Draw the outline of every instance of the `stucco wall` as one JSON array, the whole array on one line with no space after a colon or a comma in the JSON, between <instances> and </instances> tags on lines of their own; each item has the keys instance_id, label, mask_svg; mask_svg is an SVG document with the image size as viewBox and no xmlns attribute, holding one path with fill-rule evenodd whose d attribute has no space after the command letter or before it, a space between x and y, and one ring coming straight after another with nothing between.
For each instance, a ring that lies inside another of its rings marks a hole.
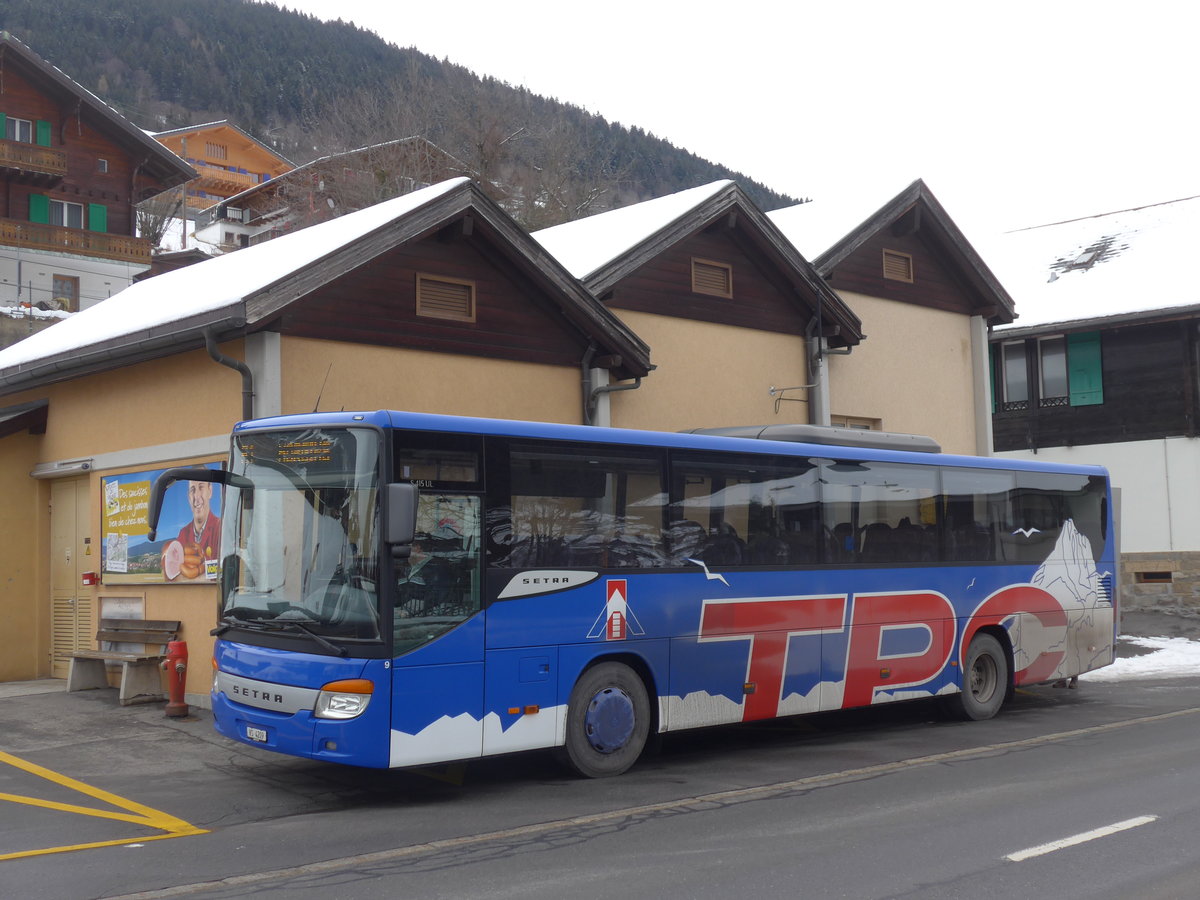
<instances>
[{"instance_id":1,"label":"stucco wall","mask_svg":"<svg viewBox=\"0 0 1200 900\"><path fill-rule=\"evenodd\" d=\"M631 329L650 345L656 370L648 374L639 390L611 395L611 423L617 427L672 431L698 427L809 422L806 390L790 391L785 395L805 402L782 401L777 415L769 388L802 385L808 381L804 338L626 310L615 310Z\"/></svg>"},{"instance_id":2,"label":"stucco wall","mask_svg":"<svg viewBox=\"0 0 1200 900\"><path fill-rule=\"evenodd\" d=\"M38 458L39 437L22 432L0 439L0 494L4 499L4 514L0 519L0 682L32 678L48 672L48 662L45 656L49 615L48 588L44 549L48 541L48 519L34 515L35 511L46 507L40 484L28 476Z\"/></svg>"},{"instance_id":3,"label":"stucco wall","mask_svg":"<svg viewBox=\"0 0 1200 900\"><path fill-rule=\"evenodd\" d=\"M228 433L241 414L241 383L239 374L212 361L202 349L165 359L148 362L74 380L4 398L4 405L42 397L49 398L48 420L41 461L68 459L193 439L200 436ZM232 356L241 357L240 343L222 345L222 351Z\"/></svg>"},{"instance_id":4,"label":"stucco wall","mask_svg":"<svg viewBox=\"0 0 1200 900\"><path fill-rule=\"evenodd\" d=\"M46 435L34 437L22 432L0 439L0 484L7 513L0 528L0 565L5 574L0 600L0 681L44 677L50 670L49 527L49 482L32 479L30 474L37 465L77 459L94 460L88 479L89 512L82 516L80 539L88 538L96 556L81 560L80 571L99 570L101 478L107 475L220 459L223 439L240 415L240 379L237 373L214 363L202 350L3 397L5 406L37 398L49 399ZM148 618L181 619L184 637L198 656L189 675L189 690L205 695L211 674L207 659L212 640L206 635L215 620L216 591L208 585L104 585L78 588L80 595L93 598L97 617L104 597L136 598ZM208 452L198 454L187 449L207 437ZM230 355L241 356L239 343L222 347Z\"/></svg>"},{"instance_id":5,"label":"stucco wall","mask_svg":"<svg viewBox=\"0 0 1200 900\"><path fill-rule=\"evenodd\" d=\"M975 454L975 431L970 330L970 319L963 315L851 293L842 297L862 321L866 339L848 356L830 356L829 365L831 414L881 419L883 430L927 435L936 439L947 453Z\"/></svg>"},{"instance_id":6,"label":"stucco wall","mask_svg":"<svg viewBox=\"0 0 1200 900\"><path fill-rule=\"evenodd\" d=\"M530 419L574 423L581 422L581 373L578 369L411 350L402 350L297 338L283 338L280 350L282 378L281 399L283 413L311 412L319 401L320 411L390 408L410 411L517 419Z\"/></svg>"}]
</instances>

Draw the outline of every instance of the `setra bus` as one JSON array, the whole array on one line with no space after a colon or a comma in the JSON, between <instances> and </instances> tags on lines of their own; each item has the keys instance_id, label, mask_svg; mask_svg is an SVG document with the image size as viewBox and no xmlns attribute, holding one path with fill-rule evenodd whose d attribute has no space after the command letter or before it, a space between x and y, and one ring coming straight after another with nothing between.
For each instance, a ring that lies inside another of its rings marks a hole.
<instances>
[{"instance_id":1,"label":"setra bus","mask_svg":"<svg viewBox=\"0 0 1200 900\"><path fill-rule=\"evenodd\" d=\"M672 433L379 411L274 417L236 425L228 470L170 469L156 482L150 516L153 529L164 489L176 480L213 480L225 485L212 705L216 729L228 738L283 753L358 766L401 767L552 747L581 775L617 775L633 764L652 735L700 727L919 698L937 698L961 718L989 719L1018 685L1059 681L1113 662L1115 639L1115 537L1108 479L1102 468L944 455L913 437L867 434L866 446L850 446L854 432L798 426Z\"/></svg>"}]
</instances>

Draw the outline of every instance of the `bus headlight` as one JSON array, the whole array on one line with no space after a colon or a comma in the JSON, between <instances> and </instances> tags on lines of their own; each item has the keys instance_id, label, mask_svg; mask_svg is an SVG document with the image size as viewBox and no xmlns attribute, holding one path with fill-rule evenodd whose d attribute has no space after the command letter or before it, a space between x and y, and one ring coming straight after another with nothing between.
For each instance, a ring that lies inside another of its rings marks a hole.
<instances>
[{"instance_id":1,"label":"bus headlight","mask_svg":"<svg viewBox=\"0 0 1200 900\"><path fill-rule=\"evenodd\" d=\"M314 712L315 717L329 719L352 719L362 714L367 707L372 695L374 686L370 680L362 679L350 679L327 683L322 687L316 702Z\"/></svg>"}]
</instances>

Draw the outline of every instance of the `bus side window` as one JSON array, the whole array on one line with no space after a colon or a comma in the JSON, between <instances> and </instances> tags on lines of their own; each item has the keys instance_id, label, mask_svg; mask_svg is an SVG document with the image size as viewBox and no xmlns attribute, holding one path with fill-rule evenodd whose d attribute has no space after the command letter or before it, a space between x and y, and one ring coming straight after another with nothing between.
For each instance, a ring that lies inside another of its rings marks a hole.
<instances>
[{"instance_id":1,"label":"bus side window","mask_svg":"<svg viewBox=\"0 0 1200 900\"><path fill-rule=\"evenodd\" d=\"M489 520L489 566L518 568L597 568L648 567L664 565L662 464L660 452L603 446L581 448L563 443L547 442L514 442L509 449L508 502L498 504Z\"/></svg>"},{"instance_id":2,"label":"bus side window","mask_svg":"<svg viewBox=\"0 0 1200 900\"><path fill-rule=\"evenodd\" d=\"M691 559L716 567L812 565L822 560L824 538L818 522L817 468L809 459L746 454L716 456L703 453L679 453L673 457L671 469L671 565L686 566Z\"/></svg>"}]
</instances>

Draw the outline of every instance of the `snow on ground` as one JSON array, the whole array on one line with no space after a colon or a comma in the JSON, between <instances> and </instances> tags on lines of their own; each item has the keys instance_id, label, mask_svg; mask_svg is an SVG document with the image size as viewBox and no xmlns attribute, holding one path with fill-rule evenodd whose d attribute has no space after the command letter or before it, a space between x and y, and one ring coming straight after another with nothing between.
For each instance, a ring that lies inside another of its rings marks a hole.
<instances>
[{"instance_id":1,"label":"snow on ground","mask_svg":"<svg viewBox=\"0 0 1200 900\"><path fill-rule=\"evenodd\" d=\"M1181 637L1133 637L1125 635L1118 638L1122 642L1152 651L1135 657L1118 658L1113 665L1081 675L1079 680L1110 683L1125 681L1200 676L1200 642Z\"/></svg>"}]
</instances>

